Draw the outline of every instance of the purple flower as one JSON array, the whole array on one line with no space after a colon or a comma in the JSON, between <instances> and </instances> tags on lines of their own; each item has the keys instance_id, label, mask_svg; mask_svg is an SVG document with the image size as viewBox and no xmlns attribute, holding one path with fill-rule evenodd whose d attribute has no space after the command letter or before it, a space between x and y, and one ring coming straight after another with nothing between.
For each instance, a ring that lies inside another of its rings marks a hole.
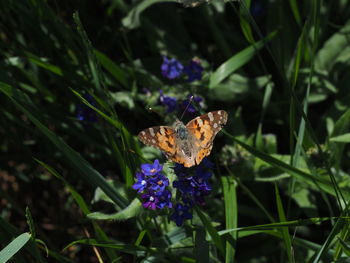
<instances>
[{"instance_id":1,"label":"purple flower","mask_svg":"<svg viewBox=\"0 0 350 263\"><path fill-rule=\"evenodd\" d=\"M185 178L178 180L174 181L173 183L173 187L179 190L181 193L186 194L191 194L193 190L193 187L191 183L192 179L192 177L188 177L190 178Z\"/></svg>"},{"instance_id":2,"label":"purple flower","mask_svg":"<svg viewBox=\"0 0 350 263\"><path fill-rule=\"evenodd\" d=\"M147 185L147 181L144 174L142 173L137 173L136 175L137 181L132 187L133 189L138 190L139 193L144 191L148 184Z\"/></svg>"},{"instance_id":3,"label":"purple flower","mask_svg":"<svg viewBox=\"0 0 350 263\"><path fill-rule=\"evenodd\" d=\"M157 177L151 179L150 182L150 186L149 188L156 192L163 192L168 185L169 185L169 181L167 177L166 177L162 174L158 174Z\"/></svg>"},{"instance_id":4,"label":"purple flower","mask_svg":"<svg viewBox=\"0 0 350 263\"><path fill-rule=\"evenodd\" d=\"M171 215L170 219L175 221L177 226L182 226L184 220L188 219L192 219L193 215L189 212L190 208L189 206L178 203L179 204L176 204L174 213Z\"/></svg>"},{"instance_id":5,"label":"purple flower","mask_svg":"<svg viewBox=\"0 0 350 263\"><path fill-rule=\"evenodd\" d=\"M194 59L190 61L189 65L185 66L184 69L185 74L187 74L188 78L188 82L192 82L195 80L201 80L202 76L203 67L200 64L198 60L194 60Z\"/></svg>"},{"instance_id":6,"label":"purple flower","mask_svg":"<svg viewBox=\"0 0 350 263\"><path fill-rule=\"evenodd\" d=\"M213 173L210 170L212 166L211 162L205 158L199 165L195 167L194 174L192 176L193 168L186 168L179 164L175 165L174 170L175 174L177 175L178 179L173 182L173 187L177 189L182 195L182 200L187 204L191 206L194 204L204 205L204 196L208 195L212 189L209 183L209 180Z\"/></svg>"},{"instance_id":7,"label":"purple flower","mask_svg":"<svg viewBox=\"0 0 350 263\"><path fill-rule=\"evenodd\" d=\"M160 165L158 159L156 159L153 164L142 164L141 167L142 173L148 176L152 176L162 171L163 167L164 166Z\"/></svg>"},{"instance_id":8,"label":"purple flower","mask_svg":"<svg viewBox=\"0 0 350 263\"><path fill-rule=\"evenodd\" d=\"M171 199L172 195L170 191L168 190L164 190L166 191L158 192L159 193L158 195L159 201L157 205L160 209L162 209L167 206L168 208L172 208L172 204Z\"/></svg>"},{"instance_id":9,"label":"purple flower","mask_svg":"<svg viewBox=\"0 0 350 263\"><path fill-rule=\"evenodd\" d=\"M174 97L166 96L164 95L162 90L160 90L160 95L159 99L160 103L167 107L167 113L171 113L172 112L176 109L177 105L177 99Z\"/></svg>"},{"instance_id":10,"label":"purple flower","mask_svg":"<svg viewBox=\"0 0 350 263\"><path fill-rule=\"evenodd\" d=\"M141 193L141 199L143 199L143 207L151 210L162 209L166 207L172 208L171 196L171 192L165 188L170 184L168 178L161 173L163 166L158 163L160 162L156 159L153 164L141 164L141 172L135 174L137 180L132 187L134 189Z\"/></svg>"},{"instance_id":11,"label":"purple flower","mask_svg":"<svg viewBox=\"0 0 350 263\"><path fill-rule=\"evenodd\" d=\"M158 201L159 200L157 196L153 193L148 193L141 195L141 198L144 199L143 207L146 208L153 210L156 210Z\"/></svg>"},{"instance_id":12,"label":"purple flower","mask_svg":"<svg viewBox=\"0 0 350 263\"><path fill-rule=\"evenodd\" d=\"M163 62L161 66L161 72L163 76L169 79L173 79L178 78L181 74L184 68L182 64L174 58L170 59L169 59L165 56L163 56Z\"/></svg>"},{"instance_id":13,"label":"purple flower","mask_svg":"<svg viewBox=\"0 0 350 263\"><path fill-rule=\"evenodd\" d=\"M84 104L78 104L76 107L76 116L78 120L92 123L97 122L98 119L97 116L96 112L86 105ZM93 97L89 94L85 94L83 97L93 106L96 107L96 102Z\"/></svg>"}]
</instances>

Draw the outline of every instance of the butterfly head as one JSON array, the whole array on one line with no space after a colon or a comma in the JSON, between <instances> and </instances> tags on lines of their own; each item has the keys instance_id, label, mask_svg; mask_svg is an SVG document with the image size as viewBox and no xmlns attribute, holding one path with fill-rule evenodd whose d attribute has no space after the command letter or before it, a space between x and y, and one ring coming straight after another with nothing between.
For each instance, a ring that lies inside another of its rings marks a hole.
<instances>
[{"instance_id":1,"label":"butterfly head","mask_svg":"<svg viewBox=\"0 0 350 263\"><path fill-rule=\"evenodd\" d=\"M188 132L186 127L180 120L176 120L175 124L174 125L176 133L176 137L182 140L186 140L188 137Z\"/></svg>"}]
</instances>

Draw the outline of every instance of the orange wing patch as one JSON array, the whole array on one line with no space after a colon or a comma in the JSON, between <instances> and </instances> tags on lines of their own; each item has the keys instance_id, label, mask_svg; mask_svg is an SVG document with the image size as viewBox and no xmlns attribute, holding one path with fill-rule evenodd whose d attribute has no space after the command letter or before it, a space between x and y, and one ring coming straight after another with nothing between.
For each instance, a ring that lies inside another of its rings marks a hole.
<instances>
[{"instance_id":1,"label":"orange wing patch","mask_svg":"<svg viewBox=\"0 0 350 263\"><path fill-rule=\"evenodd\" d=\"M176 150L175 138L176 134L175 130L173 128L166 126L155 126L157 127L152 127L144 130L139 133L138 137L144 144L158 148L166 153L167 156L171 156L175 154Z\"/></svg>"},{"instance_id":2,"label":"orange wing patch","mask_svg":"<svg viewBox=\"0 0 350 263\"><path fill-rule=\"evenodd\" d=\"M209 155L212 149L213 144L212 144L207 148L203 148L198 151L195 162L196 162L197 166L204 158L205 157Z\"/></svg>"},{"instance_id":3,"label":"orange wing patch","mask_svg":"<svg viewBox=\"0 0 350 263\"><path fill-rule=\"evenodd\" d=\"M189 159L184 156L180 154L181 153L177 151L174 156L169 156L168 158L173 161L177 163L181 164L185 167L193 167L191 166L195 165L195 161L193 159Z\"/></svg>"},{"instance_id":4,"label":"orange wing patch","mask_svg":"<svg viewBox=\"0 0 350 263\"><path fill-rule=\"evenodd\" d=\"M156 135L158 142L158 147L164 151L170 154L170 155L174 155L176 150L175 139L175 132L173 129L169 129L166 127L161 126L159 130L156 134Z\"/></svg>"}]
</instances>

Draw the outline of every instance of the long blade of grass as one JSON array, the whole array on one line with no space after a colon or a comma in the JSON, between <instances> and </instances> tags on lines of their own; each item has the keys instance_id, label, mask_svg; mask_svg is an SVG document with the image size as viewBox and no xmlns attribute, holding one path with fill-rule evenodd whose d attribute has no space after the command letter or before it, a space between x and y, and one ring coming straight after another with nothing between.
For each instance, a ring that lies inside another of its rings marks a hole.
<instances>
[{"instance_id":1,"label":"long blade of grass","mask_svg":"<svg viewBox=\"0 0 350 263\"><path fill-rule=\"evenodd\" d=\"M205 228L208 232L211 237L214 244L218 249L222 255L225 255L225 250L223 245L223 241L218 232L214 227L209 219L201 212L199 208L195 207L195 210L203 224Z\"/></svg>"},{"instance_id":2,"label":"long blade of grass","mask_svg":"<svg viewBox=\"0 0 350 263\"><path fill-rule=\"evenodd\" d=\"M315 255L315 257L313 261L313 263L316 263L320 261L329 248L332 242L337 239L337 235L341 230L344 226L347 220L342 218L338 218L330 233L325 241L322 246Z\"/></svg>"},{"instance_id":3,"label":"long blade of grass","mask_svg":"<svg viewBox=\"0 0 350 263\"><path fill-rule=\"evenodd\" d=\"M194 254L196 261L194 262L199 262L208 263L210 262L209 257L209 244L206 239L206 233L204 229L202 228L200 228L195 231L195 241Z\"/></svg>"},{"instance_id":4,"label":"long blade of grass","mask_svg":"<svg viewBox=\"0 0 350 263\"><path fill-rule=\"evenodd\" d=\"M237 196L236 187L237 189L237 184L232 176L222 176L221 181L223 186L223 190L225 206L225 223L226 229L232 228L236 228L238 223L238 213ZM234 259L236 250L235 246L232 246L231 242L226 242L226 263L234 262ZM230 233L233 240L233 245L235 245L237 238L237 232Z\"/></svg>"},{"instance_id":5,"label":"long blade of grass","mask_svg":"<svg viewBox=\"0 0 350 263\"><path fill-rule=\"evenodd\" d=\"M31 237L32 236L28 233L24 233L20 235L0 251L0 262L6 263L9 260L29 241Z\"/></svg>"},{"instance_id":6,"label":"long blade of grass","mask_svg":"<svg viewBox=\"0 0 350 263\"><path fill-rule=\"evenodd\" d=\"M332 220L336 219L340 219L336 217L316 217L318 218L313 218L294 220L283 222L279 222L268 224L256 225L254 226L240 227L233 229L228 229L219 231L218 233L220 236L229 233L233 231L240 231L261 230L270 230L276 228L291 227L300 226L304 226L316 224L323 222ZM348 218L349 217L344 217L341 219L347 220Z\"/></svg>"},{"instance_id":7,"label":"long blade of grass","mask_svg":"<svg viewBox=\"0 0 350 263\"><path fill-rule=\"evenodd\" d=\"M288 257L288 261L291 262L293 262L292 250L292 246L291 237L290 238L288 227L284 227L280 229L280 230L286 251ZM282 202L277 185L276 183L275 185L275 189L276 199L277 209L280 221L285 222L286 220L286 218Z\"/></svg>"}]
</instances>

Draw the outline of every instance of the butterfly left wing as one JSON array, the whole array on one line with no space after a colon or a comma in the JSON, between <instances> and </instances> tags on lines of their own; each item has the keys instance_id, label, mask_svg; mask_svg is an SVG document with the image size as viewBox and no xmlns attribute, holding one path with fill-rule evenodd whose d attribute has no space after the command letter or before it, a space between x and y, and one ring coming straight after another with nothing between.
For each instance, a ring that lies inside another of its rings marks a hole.
<instances>
[{"instance_id":1,"label":"butterfly left wing","mask_svg":"<svg viewBox=\"0 0 350 263\"><path fill-rule=\"evenodd\" d=\"M189 133L193 135L195 139L194 146L196 147L195 160L196 164L200 163L204 157L209 155L211 151L213 145L213 141L216 135L222 128L226 124L228 115L226 111L222 110L217 111L213 111L195 118L188 123L186 127Z\"/></svg>"},{"instance_id":2,"label":"butterfly left wing","mask_svg":"<svg viewBox=\"0 0 350 263\"><path fill-rule=\"evenodd\" d=\"M169 158L171 158L171 156L174 156L176 151L176 147L175 142L176 134L175 130L171 127L167 126L154 126L156 127L151 127L142 131L138 134L138 139L139 137L140 141L149 146L152 146L157 148L164 152L167 156Z\"/></svg>"}]
</instances>

